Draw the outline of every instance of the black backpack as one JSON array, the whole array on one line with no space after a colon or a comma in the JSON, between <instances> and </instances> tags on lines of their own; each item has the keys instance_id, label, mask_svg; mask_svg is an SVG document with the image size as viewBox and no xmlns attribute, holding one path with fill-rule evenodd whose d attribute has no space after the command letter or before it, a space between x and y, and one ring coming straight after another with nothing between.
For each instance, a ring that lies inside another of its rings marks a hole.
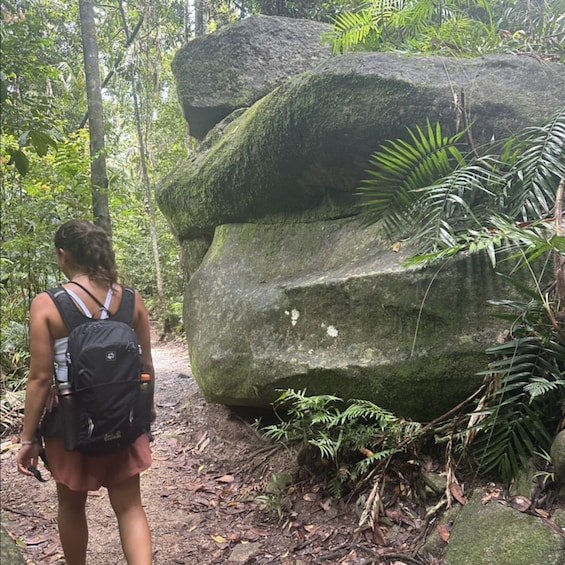
<instances>
[{"instance_id":1,"label":"black backpack","mask_svg":"<svg viewBox=\"0 0 565 565\"><path fill-rule=\"evenodd\" d=\"M56 305L69 332L66 356L68 369L68 385L66 391L58 384L57 428L63 439L66 450L75 450L89 456L104 455L122 450L135 441L141 434L150 432L150 404L142 397L141 364L141 349L132 325L135 297L133 289L123 286L122 299L118 312L104 319L89 318L80 311L63 287L46 290ZM81 287L104 309L103 305L85 288Z\"/></svg>"}]
</instances>

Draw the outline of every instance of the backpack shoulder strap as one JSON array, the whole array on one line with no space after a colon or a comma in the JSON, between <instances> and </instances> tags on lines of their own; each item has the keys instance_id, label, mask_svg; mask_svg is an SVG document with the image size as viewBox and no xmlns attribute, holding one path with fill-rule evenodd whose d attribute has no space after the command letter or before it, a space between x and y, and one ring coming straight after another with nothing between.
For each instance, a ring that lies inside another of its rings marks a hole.
<instances>
[{"instance_id":1,"label":"backpack shoulder strap","mask_svg":"<svg viewBox=\"0 0 565 565\"><path fill-rule=\"evenodd\" d=\"M84 323L91 321L92 320L80 312L75 305L72 299L65 290L63 286L58 286L60 287L45 290L52 299L56 306L61 316L66 327L69 332L76 327Z\"/></svg>"},{"instance_id":2,"label":"backpack shoulder strap","mask_svg":"<svg viewBox=\"0 0 565 565\"><path fill-rule=\"evenodd\" d=\"M122 297L120 305L117 311L111 317L111 319L127 323L128 325L133 326L133 320L135 301L135 292L133 288L125 286L122 286Z\"/></svg>"},{"instance_id":3,"label":"backpack shoulder strap","mask_svg":"<svg viewBox=\"0 0 565 565\"><path fill-rule=\"evenodd\" d=\"M77 326L93 320L80 312L75 305L72 299L62 285L58 287L46 290L54 302L69 332ZM116 313L112 315L110 319L127 323L128 325L133 326L133 318L135 302L135 292L133 288L124 286L122 288L122 297L120 305Z\"/></svg>"}]
</instances>

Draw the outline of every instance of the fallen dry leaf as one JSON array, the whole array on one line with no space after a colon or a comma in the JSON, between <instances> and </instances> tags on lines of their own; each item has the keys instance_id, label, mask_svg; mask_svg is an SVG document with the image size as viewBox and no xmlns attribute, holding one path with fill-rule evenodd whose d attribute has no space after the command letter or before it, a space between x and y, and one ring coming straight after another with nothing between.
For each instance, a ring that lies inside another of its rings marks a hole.
<instances>
[{"instance_id":1,"label":"fallen dry leaf","mask_svg":"<svg viewBox=\"0 0 565 565\"><path fill-rule=\"evenodd\" d=\"M360 447L358 451L367 457L370 457L374 455L374 453L370 450L364 447Z\"/></svg>"},{"instance_id":2,"label":"fallen dry leaf","mask_svg":"<svg viewBox=\"0 0 565 565\"><path fill-rule=\"evenodd\" d=\"M331 499L329 499L325 502L321 501L320 503L319 501L319 505L326 513L331 507Z\"/></svg>"},{"instance_id":3,"label":"fallen dry leaf","mask_svg":"<svg viewBox=\"0 0 565 565\"><path fill-rule=\"evenodd\" d=\"M437 525L437 530L440 537L443 541L447 543L449 541L450 535L450 530L448 525L442 524Z\"/></svg>"},{"instance_id":4,"label":"fallen dry leaf","mask_svg":"<svg viewBox=\"0 0 565 565\"><path fill-rule=\"evenodd\" d=\"M468 500L464 493L462 486L454 482L452 482L449 487L451 493L458 502L463 505L467 504Z\"/></svg>"},{"instance_id":5,"label":"fallen dry leaf","mask_svg":"<svg viewBox=\"0 0 565 565\"><path fill-rule=\"evenodd\" d=\"M45 542L49 541L52 536L46 535L41 535L35 537L25 538L24 541L26 545L38 545Z\"/></svg>"},{"instance_id":6,"label":"fallen dry leaf","mask_svg":"<svg viewBox=\"0 0 565 565\"><path fill-rule=\"evenodd\" d=\"M549 518L549 514L547 511L537 508L534 509L535 514L543 518Z\"/></svg>"},{"instance_id":7,"label":"fallen dry leaf","mask_svg":"<svg viewBox=\"0 0 565 565\"><path fill-rule=\"evenodd\" d=\"M493 499L498 499L500 496L501 492L498 488L493 490L489 490L484 493L481 499L482 504L484 505L491 501Z\"/></svg>"},{"instance_id":8,"label":"fallen dry leaf","mask_svg":"<svg viewBox=\"0 0 565 565\"><path fill-rule=\"evenodd\" d=\"M530 508L531 504L531 500L524 496L517 495L513 497L509 500L509 504L512 508L521 512L526 512Z\"/></svg>"},{"instance_id":9,"label":"fallen dry leaf","mask_svg":"<svg viewBox=\"0 0 565 565\"><path fill-rule=\"evenodd\" d=\"M235 479L233 475L224 475L216 479L216 481L224 483L232 483Z\"/></svg>"}]
</instances>

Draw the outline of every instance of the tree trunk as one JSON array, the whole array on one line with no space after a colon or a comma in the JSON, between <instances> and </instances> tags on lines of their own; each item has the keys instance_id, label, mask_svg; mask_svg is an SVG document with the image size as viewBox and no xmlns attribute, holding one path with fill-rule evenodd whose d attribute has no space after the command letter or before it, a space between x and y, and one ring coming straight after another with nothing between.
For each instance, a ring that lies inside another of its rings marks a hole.
<instances>
[{"instance_id":1,"label":"tree trunk","mask_svg":"<svg viewBox=\"0 0 565 565\"><path fill-rule=\"evenodd\" d=\"M565 257L556 251L554 251L554 274L556 282L556 292L558 303L558 307L561 314L565 317ZM561 179L556 196L555 215L556 235L560 237L564 235L564 211L563 207L565 198L565 179Z\"/></svg>"},{"instance_id":2,"label":"tree trunk","mask_svg":"<svg viewBox=\"0 0 565 565\"><path fill-rule=\"evenodd\" d=\"M194 0L195 26L195 36L198 37L205 35L205 18L204 14L206 5L206 0Z\"/></svg>"},{"instance_id":3,"label":"tree trunk","mask_svg":"<svg viewBox=\"0 0 565 565\"><path fill-rule=\"evenodd\" d=\"M79 5L81 32L86 82L91 164L91 185L94 221L104 229L111 236L112 230L108 202L108 181L106 165L104 138L104 123L97 37L93 4L92 0L79 0Z\"/></svg>"},{"instance_id":4,"label":"tree trunk","mask_svg":"<svg viewBox=\"0 0 565 565\"><path fill-rule=\"evenodd\" d=\"M150 237L153 257L156 273L156 281L157 291L161 307L165 307L166 303L163 286L162 275L160 265L156 224L156 212L151 189L151 183L148 172L147 163L148 158L147 154L145 141L142 130L140 110L139 109L139 103L136 90L135 80L132 77L132 88L136 125L140 155L141 170L145 194L145 198L148 207L150 219Z\"/></svg>"},{"instance_id":5,"label":"tree trunk","mask_svg":"<svg viewBox=\"0 0 565 565\"><path fill-rule=\"evenodd\" d=\"M132 93L136 128L140 158L140 165L145 197L149 213L151 248L155 267L157 292L162 312L166 314L166 300L160 263L156 223L156 211L151 186L151 181L148 170L149 155L146 142L151 121L151 100L146 101L148 121L147 134L144 135L142 124L142 119L139 100L135 69L133 68L130 81ZM120 0L119 4L123 27L127 40L127 45L131 44L133 37L130 33L125 10L122 1ZM154 81L155 88L158 88L159 80ZM135 30L135 34L140 29L139 23Z\"/></svg>"}]
</instances>

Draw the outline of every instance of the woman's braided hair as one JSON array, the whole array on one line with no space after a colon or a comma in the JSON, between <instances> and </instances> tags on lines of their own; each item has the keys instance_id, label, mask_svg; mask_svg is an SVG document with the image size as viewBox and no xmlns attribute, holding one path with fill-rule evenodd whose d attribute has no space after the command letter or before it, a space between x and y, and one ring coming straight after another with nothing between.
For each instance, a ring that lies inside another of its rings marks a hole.
<instances>
[{"instance_id":1,"label":"woman's braided hair","mask_svg":"<svg viewBox=\"0 0 565 565\"><path fill-rule=\"evenodd\" d=\"M74 263L83 270L92 280L110 285L117 282L118 277L114 253L111 242L106 232L100 227L87 220L71 220L60 226L55 235L55 247L63 249L71 253Z\"/></svg>"}]
</instances>

